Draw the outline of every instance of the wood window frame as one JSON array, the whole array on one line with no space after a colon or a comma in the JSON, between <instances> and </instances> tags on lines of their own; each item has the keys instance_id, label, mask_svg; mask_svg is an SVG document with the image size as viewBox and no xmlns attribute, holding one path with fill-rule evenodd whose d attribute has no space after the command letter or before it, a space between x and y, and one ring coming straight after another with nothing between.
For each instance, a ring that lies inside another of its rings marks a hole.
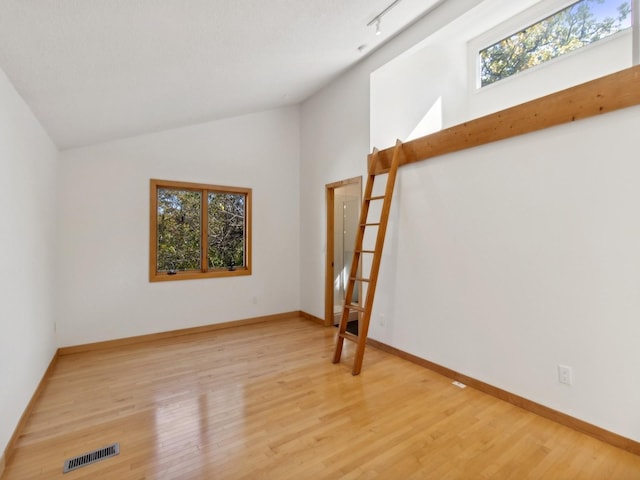
<instances>
[{"instance_id":1,"label":"wood window frame","mask_svg":"<svg viewBox=\"0 0 640 480\"><path fill-rule=\"evenodd\" d=\"M251 275L252 243L252 188L224 186L178 181L150 179L150 237L149 260L149 281L154 282L184 280L191 279L242 276ZM157 271L157 232L158 190L162 188L197 191L202 192L202 200L200 224L201 228L201 240L200 244L201 262L200 271L178 271L174 273L162 272ZM232 270L224 268L209 269L207 257L208 232L207 223L207 213L208 192L217 192L241 194L246 196L244 225L245 231L245 265L236 267Z\"/></svg>"}]
</instances>

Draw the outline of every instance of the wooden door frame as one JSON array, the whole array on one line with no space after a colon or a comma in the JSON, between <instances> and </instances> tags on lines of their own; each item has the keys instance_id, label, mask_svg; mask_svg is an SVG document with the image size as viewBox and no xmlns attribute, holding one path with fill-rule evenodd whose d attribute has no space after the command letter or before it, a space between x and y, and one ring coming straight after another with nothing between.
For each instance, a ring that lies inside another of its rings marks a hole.
<instances>
[{"instance_id":1,"label":"wooden door frame","mask_svg":"<svg viewBox=\"0 0 640 480\"><path fill-rule=\"evenodd\" d=\"M335 247L334 243L335 227L335 218L334 214L335 206L335 189L349 185L358 184L360 195L360 204L362 201L362 176L358 176L325 185L326 191L326 216L327 222L326 227L327 239L326 237L325 276L325 315L324 322L325 326L333 326L333 307L334 300L333 291L334 265Z\"/></svg>"}]
</instances>

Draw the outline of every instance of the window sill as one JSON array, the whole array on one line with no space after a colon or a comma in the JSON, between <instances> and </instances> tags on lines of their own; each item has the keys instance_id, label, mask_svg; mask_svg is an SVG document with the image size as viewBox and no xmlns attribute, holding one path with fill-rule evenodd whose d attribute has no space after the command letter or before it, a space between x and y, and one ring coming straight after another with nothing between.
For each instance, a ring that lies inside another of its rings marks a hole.
<instances>
[{"instance_id":1,"label":"window sill","mask_svg":"<svg viewBox=\"0 0 640 480\"><path fill-rule=\"evenodd\" d=\"M251 275L251 270L246 267L238 267L233 270L224 269L214 270L206 272L178 272L174 274L160 273L155 272L150 275L149 281L154 282L175 281L208 278L230 277Z\"/></svg>"}]
</instances>

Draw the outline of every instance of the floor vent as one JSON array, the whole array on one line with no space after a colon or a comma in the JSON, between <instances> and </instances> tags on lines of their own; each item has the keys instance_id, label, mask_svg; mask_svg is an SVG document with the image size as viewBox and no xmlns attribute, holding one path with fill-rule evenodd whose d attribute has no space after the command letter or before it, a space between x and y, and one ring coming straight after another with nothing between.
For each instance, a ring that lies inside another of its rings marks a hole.
<instances>
[{"instance_id":1,"label":"floor vent","mask_svg":"<svg viewBox=\"0 0 640 480\"><path fill-rule=\"evenodd\" d=\"M65 461L63 469L63 473L67 473L74 470L119 454L119 443L116 443L72 458Z\"/></svg>"}]
</instances>

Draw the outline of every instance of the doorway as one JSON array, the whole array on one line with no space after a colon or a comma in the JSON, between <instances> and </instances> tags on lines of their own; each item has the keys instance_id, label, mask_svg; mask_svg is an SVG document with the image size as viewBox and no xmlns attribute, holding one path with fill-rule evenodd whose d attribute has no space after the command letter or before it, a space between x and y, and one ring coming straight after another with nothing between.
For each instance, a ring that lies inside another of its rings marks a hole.
<instances>
[{"instance_id":1,"label":"doorway","mask_svg":"<svg viewBox=\"0 0 640 480\"><path fill-rule=\"evenodd\" d=\"M344 303L348 280L354 253L355 241L358 227L361 204L362 190L362 177L355 177L346 180L326 185L327 210L327 238L325 292L325 325L329 326L339 323L342 307ZM359 287L353 293L352 304L359 304L361 292ZM352 320L358 320L357 316Z\"/></svg>"}]
</instances>

